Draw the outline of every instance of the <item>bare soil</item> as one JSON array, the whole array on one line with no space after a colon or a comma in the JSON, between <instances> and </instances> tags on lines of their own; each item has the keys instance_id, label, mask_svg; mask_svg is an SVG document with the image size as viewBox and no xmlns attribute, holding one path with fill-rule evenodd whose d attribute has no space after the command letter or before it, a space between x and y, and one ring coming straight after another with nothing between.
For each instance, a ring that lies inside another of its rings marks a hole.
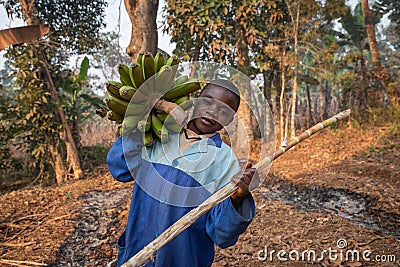
<instances>
[{"instance_id":1,"label":"bare soil","mask_svg":"<svg viewBox=\"0 0 400 267\"><path fill-rule=\"evenodd\" d=\"M249 228L240 238L236 245L227 249L216 249L214 267L227 266L400 266L400 134L388 126L369 130L351 129L332 130L327 129L303 142L275 161L268 177L262 186L253 193L257 206L256 216ZM125 184L114 181L104 165L86 179L52 187L28 187L17 189L2 184L0 198L0 266L114 266L117 252L116 239L123 230L127 215L132 183ZM307 253L315 252L316 258L300 256L303 251ZM364 260L361 253L369 250L371 254L366 257L369 261ZM324 251L331 251L331 255L320 255ZM356 260L356 250L361 258Z\"/></svg>"}]
</instances>

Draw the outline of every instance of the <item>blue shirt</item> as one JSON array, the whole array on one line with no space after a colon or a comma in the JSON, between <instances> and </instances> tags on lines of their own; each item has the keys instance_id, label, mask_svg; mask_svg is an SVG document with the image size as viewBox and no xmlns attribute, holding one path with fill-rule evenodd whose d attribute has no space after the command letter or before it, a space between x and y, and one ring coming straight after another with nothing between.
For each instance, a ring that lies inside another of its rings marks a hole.
<instances>
[{"instance_id":1,"label":"blue shirt","mask_svg":"<svg viewBox=\"0 0 400 267\"><path fill-rule=\"evenodd\" d=\"M223 143L218 133L209 138L200 140L181 153L179 151L179 134L171 135L168 143L162 144L156 140L150 148L143 147L141 132L133 132L132 134L119 138L113 145L107 156L107 161L110 172L115 179L122 182L135 181L126 230L118 239L118 266L122 265L171 225L229 181L232 176L240 170L236 157L230 147ZM237 210L233 207L229 197L211 209L188 228L159 250L152 261L148 262L145 266L179 266L210 266L214 258L214 243L223 249L236 243L238 238L247 228L255 214L255 207L253 197L249 194L242 202Z\"/></svg>"}]
</instances>

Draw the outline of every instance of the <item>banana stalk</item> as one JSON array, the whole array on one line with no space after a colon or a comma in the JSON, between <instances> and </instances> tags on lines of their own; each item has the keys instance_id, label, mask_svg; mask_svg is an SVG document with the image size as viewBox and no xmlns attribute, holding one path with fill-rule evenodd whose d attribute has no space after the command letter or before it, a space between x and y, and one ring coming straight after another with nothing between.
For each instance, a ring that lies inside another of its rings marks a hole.
<instances>
[{"instance_id":1,"label":"banana stalk","mask_svg":"<svg viewBox=\"0 0 400 267\"><path fill-rule=\"evenodd\" d=\"M157 101L153 108L159 113L166 113L173 117L177 124L181 126L183 126L186 124L187 116L186 112L179 106L176 104L162 99L158 101Z\"/></svg>"},{"instance_id":2,"label":"banana stalk","mask_svg":"<svg viewBox=\"0 0 400 267\"><path fill-rule=\"evenodd\" d=\"M218 191L196 208L193 209L168 228L153 241L122 265L122 267L126 267L141 266L148 262L158 250L170 241L213 207L228 197L238 189L237 185L231 182ZM271 155L260 161L255 167L257 169L270 164L274 160L283 154L295 145L319 131L349 116L350 114L350 110L346 110L336 115L329 119L317 124L289 142L288 146L284 149L277 150Z\"/></svg>"}]
</instances>

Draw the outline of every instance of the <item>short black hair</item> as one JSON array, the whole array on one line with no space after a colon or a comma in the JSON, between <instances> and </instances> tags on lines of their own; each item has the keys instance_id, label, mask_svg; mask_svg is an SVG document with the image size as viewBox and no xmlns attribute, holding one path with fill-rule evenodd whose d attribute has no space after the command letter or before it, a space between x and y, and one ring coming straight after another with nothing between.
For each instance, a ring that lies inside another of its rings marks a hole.
<instances>
[{"instance_id":1,"label":"short black hair","mask_svg":"<svg viewBox=\"0 0 400 267\"><path fill-rule=\"evenodd\" d=\"M232 82L226 79L213 79L215 80L208 81L206 85L204 86L199 95L201 95L203 91L207 89L208 87L213 85L222 88L227 91L229 91L233 96L234 94L236 102L235 113L238 109L240 104L240 93L236 85Z\"/></svg>"}]
</instances>

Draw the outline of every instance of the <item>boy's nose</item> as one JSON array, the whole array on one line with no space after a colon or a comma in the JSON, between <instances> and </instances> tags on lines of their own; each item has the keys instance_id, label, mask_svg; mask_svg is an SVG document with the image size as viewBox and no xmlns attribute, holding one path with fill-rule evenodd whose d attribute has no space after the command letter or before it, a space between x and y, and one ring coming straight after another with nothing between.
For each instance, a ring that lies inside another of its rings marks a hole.
<instances>
[{"instance_id":1,"label":"boy's nose","mask_svg":"<svg viewBox=\"0 0 400 267\"><path fill-rule=\"evenodd\" d=\"M213 119L216 119L218 114L217 113L215 109L211 107L208 107L205 111L206 115Z\"/></svg>"}]
</instances>

